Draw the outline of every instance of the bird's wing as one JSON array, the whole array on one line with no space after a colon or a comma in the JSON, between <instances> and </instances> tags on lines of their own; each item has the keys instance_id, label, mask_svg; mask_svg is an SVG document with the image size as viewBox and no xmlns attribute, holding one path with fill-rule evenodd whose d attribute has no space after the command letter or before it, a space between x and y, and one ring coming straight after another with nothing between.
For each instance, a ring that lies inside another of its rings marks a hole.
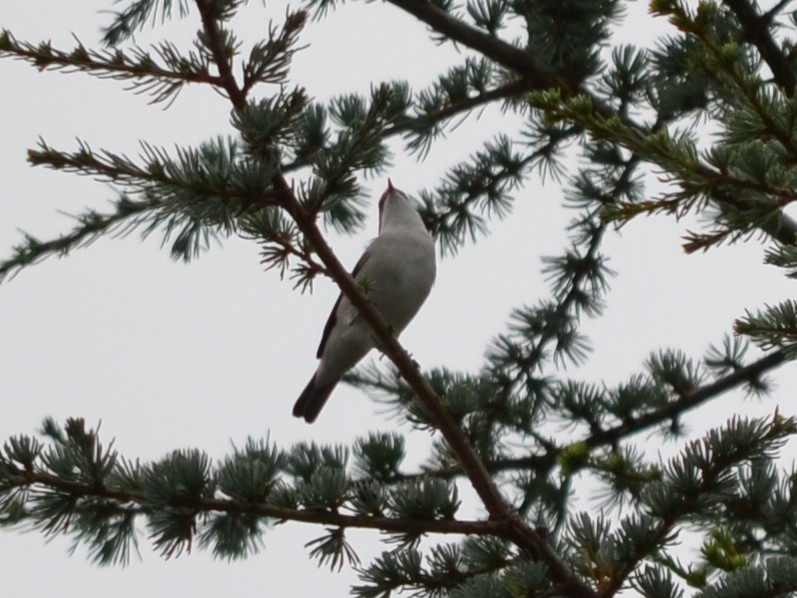
<instances>
[{"instance_id":1,"label":"bird's wing","mask_svg":"<svg viewBox=\"0 0 797 598\"><path fill-rule=\"evenodd\" d=\"M337 321L337 312L344 295L341 293L335 303L330 314L323 331L322 336L317 352L316 356L319 360L323 354L327 341ZM355 280L357 275L370 256L369 247L363 254L355 266L351 274Z\"/></svg>"}]
</instances>

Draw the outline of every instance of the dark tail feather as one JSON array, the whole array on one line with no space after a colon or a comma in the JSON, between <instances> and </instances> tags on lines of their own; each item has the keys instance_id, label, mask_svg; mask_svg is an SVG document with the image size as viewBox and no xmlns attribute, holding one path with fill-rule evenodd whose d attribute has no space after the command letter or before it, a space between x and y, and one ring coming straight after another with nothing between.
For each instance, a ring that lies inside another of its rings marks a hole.
<instances>
[{"instance_id":1,"label":"dark tail feather","mask_svg":"<svg viewBox=\"0 0 797 598\"><path fill-rule=\"evenodd\" d=\"M315 421L336 386L338 381L335 381L323 387L316 387L315 383L316 377L314 375L296 402L293 408L293 415L296 417L303 417L307 423L311 423Z\"/></svg>"}]
</instances>

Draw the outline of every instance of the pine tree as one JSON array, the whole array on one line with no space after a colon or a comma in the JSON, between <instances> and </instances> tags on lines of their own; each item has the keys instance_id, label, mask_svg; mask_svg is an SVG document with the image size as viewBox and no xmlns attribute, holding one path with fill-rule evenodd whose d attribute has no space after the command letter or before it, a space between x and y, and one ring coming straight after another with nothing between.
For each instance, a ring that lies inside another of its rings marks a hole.
<instances>
[{"instance_id":1,"label":"pine tree","mask_svg":"<svg viewBox=\"0 0 797 598\"><path fill-rule=\"evenodd\" d=\"M346 382L388 403L403 424L432 436L432 449L420 467L405 466L405 437L397 432L364 434L347 447L303 443L284 449L265 439L249 439L217 463L200 449L179 450L150 463L123 456L81 419L45 420L40 437L20 435L7 440L0 456L0 513L7 530L30 525L46 535L68 534L100 564L126 564L144 525L152 544L167 558L196 546L224 558L253 558L275 523L306 522L320 527L309 556L334 570L353 565L360 577L354 596L387 596L402 590L421 596L610 596L629 589L643 596L732 596L779 596L797 592L796 475L778 462L784 442L797 433L797 418L767 406L759 417L731 417L666 461L642 451L646 433L680 439L691 411L739 388L753 396L771 393L766 375L797 355L797 303L790 301L751 309L700 359L667 348L650 355L642 370L620 384L582 382L562 367L590 359L590 344L581 330L584 320L601 316L611 275L601 248L607 235L641 215L700 216L705 224L683 241L689 254L761 237L769 263L797 277L797 224L783 211L794 198L797 151L793 22L785 0L765 9L748 0L698 3L652 0L649 11L673 25L670 34L644 47L614 45L611 33L624 22L620 0L471 0L461 6L447 0L388 0L426 25L436 40L462 48L462 62L422 90L402 81L374 81L369 95L347 94L322 102L290 77L291 60L302 43L302 29L310 17L322 18L335 8L333 0L313 0L276 21L262 41L244 49L231 23L244 0L131 1L113 13L98 50L82 44L64 50L0 33L0 56L23 60L41 70L59 69L121 80L165 106L188 84L207 85L225 96L232 108L228 135L172 151L144 142L138 159L80 141L74 150L59 149L43 140L28 153L29 163L111 182L119 194L108 210L77 214L75 228L49 241L28 234L0 266L2 277L110 234L161 234L175 259L191 260L208 249L209 241L239 237L258 244L265 267L304 292L320 276L331 277L369 323L387 358L380 366L362 366ZM419 369L333 253L319 224L352 234L365 217L363 175L384 172L390 161L389 144L401 137L404 151L423 159L450 127L475 124L479 110L494 104L522 119L523 130L491 139L443 176L435 189L418 191L424 219L446 257L481 237L493 218L512 218L513 203L523 182L544 176L564 185L574 217L568 228L571 243L560 255L543 259L550 286L549 298L515 309L506 331L495 336L479 372ZM200 29L190 50L165 41L150 48L136 46L133 36L154 22L177 17L196 20ZM346 531L359 528L383 535L386 550L371 563L361 563ZM597 512L577 512L572 488L587 479L606 498ZM701 557L684 563L677 539L688 530L702 541ZM458 516L463 489L473 488L483 515ZM653 176L668 183L651 195L645 185ZM762 352L750 359L750 342Z\"/></svg>"}]
</instances>

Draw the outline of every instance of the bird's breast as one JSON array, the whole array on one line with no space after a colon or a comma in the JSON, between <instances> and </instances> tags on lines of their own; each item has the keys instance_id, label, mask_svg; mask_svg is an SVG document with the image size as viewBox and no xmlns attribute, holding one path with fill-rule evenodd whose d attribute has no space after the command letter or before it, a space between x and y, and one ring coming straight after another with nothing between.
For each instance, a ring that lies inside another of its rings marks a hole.
<instances>
[{"instance_id":1,"label":"bird's breast","mask_svg":"<svg viewBox=\"0 0 797 598\"><path fill-rule=\"evenodd\" d=\"M417 312L430 293L436 275L435 252L433 241L424 230L422 234L384 233L377 238L369 249L370 259L358 277L372 302L389 324L399 333Z\"/></svg>"}]
</instances>

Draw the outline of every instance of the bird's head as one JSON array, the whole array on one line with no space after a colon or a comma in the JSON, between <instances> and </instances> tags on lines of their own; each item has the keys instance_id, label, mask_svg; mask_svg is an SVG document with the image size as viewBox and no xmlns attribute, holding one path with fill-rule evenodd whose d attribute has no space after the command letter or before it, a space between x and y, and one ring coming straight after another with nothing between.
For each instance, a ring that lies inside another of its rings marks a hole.
<instances>
[{"instance_id":1,"label":"bird's head","mask_svg":"<svg viewBox=\"0 0 797 598\"><path fill-rule=\"evenodd\" d=\"M379 200L379 232L380 234L387 229L398 227L425 227L419 214L407 195L401 191L393 187L392 181L388 178L388 187Z\"/></svg>"}]
</instances>

